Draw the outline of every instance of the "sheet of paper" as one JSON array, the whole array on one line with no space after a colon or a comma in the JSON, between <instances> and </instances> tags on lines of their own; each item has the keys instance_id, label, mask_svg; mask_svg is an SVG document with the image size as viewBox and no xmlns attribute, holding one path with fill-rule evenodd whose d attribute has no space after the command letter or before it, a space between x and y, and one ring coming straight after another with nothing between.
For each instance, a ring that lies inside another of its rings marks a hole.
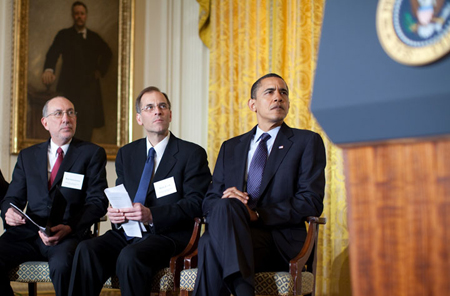
<instances>
[{"instance_id":1,"label":"sheet of paper","mask_svg":"<svg viewBox=\"0 0 450 296\"><path fill-rule=\"evenodd\" d=\"M40 231L41 231L48 236L49 234L49 229L46 228L39 225L34 221L27 215L18 207L12 203L9 204L20 214L31 222L36 226L38 227Z\"/></svg>"},{"instance_id":2,"label":"sheet of paper","mask_svg":"<svg viewBox=\"0 0 450 296\"><path fill-rule=\"evenodd\" d=\"M113 208L132 208L132 203L127 191L126 190L122 183L121 185L105 189L104 191ZM132 237L142 237L141 229L145 229L144 224L138 221L129 221L126 223L121 224L127 236Z\"/></svg>"}]
</instances>

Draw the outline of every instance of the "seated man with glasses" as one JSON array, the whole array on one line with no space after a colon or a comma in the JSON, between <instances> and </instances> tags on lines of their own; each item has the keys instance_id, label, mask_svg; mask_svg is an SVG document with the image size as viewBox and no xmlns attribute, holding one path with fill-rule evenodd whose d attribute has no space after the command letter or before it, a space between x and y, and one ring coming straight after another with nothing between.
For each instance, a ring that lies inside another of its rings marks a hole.
<instances>
[{"instance_id":1,"label":"seated man with glasses","mask_svg":"<svg viewBox=\"0 0 450 296\"><path fill-rule=\"evenodd\" d=\"M208 166L206 151L198 145L179 139L168 130L172 118L171 105L167 96L156 87L147 87L137 97L135 105L137 122L144 127L147 136L126 145L119 150L116 159L117 185L123 185L132 201L132 206L127 208L108 208L108 216L113 225L112 229L99 237L84 241L77 248L74 259L69 295L78 296L99 295L104 282L115 273L119 277L121 296L151 295L151 278L161 269L168 266L171 257L180 253L188 244L194 225L194 218L202 215L201 206L204 195L211 180L211 175ZM140 221L143 225L135 237L127 236L122 227L127 221Z\"/></svg>"},{"instance_id":2,"label":"seated man with glasses","mask_svg":"<svg viewBox=\"0 0 450 296\"><path fill-rule=\"evenodd\" d=\"M74 252L78 243L90 235L90 226L101 218L106 212L108 202L103 192L107 186L105 166L106 166L106 154L104 149L94 144L74 138L77 122L76 112L73 104L65 97L56 97L46 102L41 123L51 136L49 140L22 150L19 154L10 185L1 205L1 212L6 230L0 238L0 296L13 296L14 294L9 284L8 271L26 261L49 261L50 275L57 295L67 295ZM35 225L17 210L13 208L12 204L23 210L26 206L26 215L42 228Z\"/></svg>"}]
</instances>

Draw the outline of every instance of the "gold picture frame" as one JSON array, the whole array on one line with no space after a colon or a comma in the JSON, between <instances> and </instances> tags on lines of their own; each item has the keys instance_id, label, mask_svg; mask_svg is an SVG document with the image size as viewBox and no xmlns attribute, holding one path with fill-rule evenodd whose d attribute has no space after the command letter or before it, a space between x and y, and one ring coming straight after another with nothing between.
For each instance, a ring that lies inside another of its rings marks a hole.
<instances>
[{"instance_id":1,"label":"gold picture frame","mask_svg":"<svg viewBox=\"0 0 450 296\"><path fill-rule=\"evenodd\" d=\"M41 126L42 109L46 100L58 94L56 82L49 87L43 84L41 77L44 67L46 53L58 31L74 24L71 18L72 1L50 0L14 0L14 30L11 116L12 120L11 141L11 154L17 154L22 149L49 139L49 133ZM104 118L104 125L92 130L91 141L103 147L106 151L108 160L115 159L118 149L129 141L130 101L131 103L134 21L134 0L83 0L88 9L87 28L96 32L103 38L110 48L112 53L112 59L106 74L100 79L102 103L101 111ZM59 57L59 66L61 69L61 57ZM58 69L54 73L58 78ZM80 111L77 118L80 119ZM75 109L79 111L76 104Z\"/></svg>"}]
</instances>

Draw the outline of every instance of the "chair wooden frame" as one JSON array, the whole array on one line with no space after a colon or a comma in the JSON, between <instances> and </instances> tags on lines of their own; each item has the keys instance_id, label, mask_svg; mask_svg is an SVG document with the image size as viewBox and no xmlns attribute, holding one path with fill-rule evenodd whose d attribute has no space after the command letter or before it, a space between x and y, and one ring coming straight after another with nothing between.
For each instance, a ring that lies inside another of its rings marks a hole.
<instances>
[{"instance_id":1,"label":"chair wooden frame","mask_svg":"<svg viewBox=\"0 0 450 296\"><path fill-rule=\"evenodd\" d=\"M201 232L202 219L198 218L194 218L194 226L192 234L190 240L185 248L182 252L175 256L171 257L169 264L169 271L172 275L174 280L173 282L173 286L171 291L162 291L160 288L159 296L168 296L172 295L172 292L176 292L179 290L180 280L180 274L183 268L183 262L186 255L191 253L197 249L200 236ZM106 285L107 288L118 289L121 287L113 284L110 286ZM111 278L111 283L118 283L117 277L116 279ZM115 275L112 277L116 277Z\"/></svg>"},{"instance_id":2,"label":"chair wooden frame","mask_svg":"<svg viewBox=\"0 0 450 296\"><path fill-rule=\"evenodd\" d=\"M322 218L310 216L305 220L309 223L306 240L298 255L289 262L289 272L292 277L294 282L293 295L302 295L302 271L306 270L312 273L315 281L316 277L317 252L319 225L326 224L326 218ZM198 251L196 248L192 253L186 256L184 260L184 269L197 268L197 261ZM180 296L188 296L188 291L180 289ZM314 285L312 295L313 296L315 295L315 282Z\"/></svg>"}]
</instances>

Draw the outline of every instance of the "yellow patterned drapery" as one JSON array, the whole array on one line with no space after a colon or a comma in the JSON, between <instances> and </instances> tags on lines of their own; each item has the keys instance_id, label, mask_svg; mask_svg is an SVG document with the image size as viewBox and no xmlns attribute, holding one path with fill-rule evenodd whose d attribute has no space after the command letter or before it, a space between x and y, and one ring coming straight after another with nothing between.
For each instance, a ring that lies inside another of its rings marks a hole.
<instances>
[{"instance_id":1,"label":"yellow patterned drapery","mask_svg":"<svg viewBox=\"0 0 450 296\"><path fill-rule=\"evenodd\" d=\"M250 88L255 80L266 73L273 72L280 74L286 81L290 89L290 101L291 107L286 123L292 127L314 130L323 136L327 151L327 164L326 173L327 183L323 217L327 217L327 225L321 229L320 236L317 285L316 295L351 295L348 255L348 235L346 221L346 204L342 152L330 142L312 115L309 109L322 20L325 3L321 0L196 0L200 4L199 25L199 34L206 46L210 49L209 106L208 133L208 152L210 164L213 168L222 141L248 131L256 124L256 116L247 108L247 101L250 96Z\"/></svg>"}]
</instances>

